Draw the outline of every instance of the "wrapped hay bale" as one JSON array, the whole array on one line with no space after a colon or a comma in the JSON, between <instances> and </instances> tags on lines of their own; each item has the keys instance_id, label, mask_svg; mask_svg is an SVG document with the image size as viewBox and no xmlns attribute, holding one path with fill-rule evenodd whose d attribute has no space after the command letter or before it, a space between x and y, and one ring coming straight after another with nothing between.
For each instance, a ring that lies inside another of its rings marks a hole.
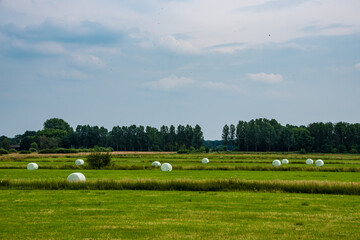
<instances>
[{"instance_id":1,"label":"wrapped hay bale","mask_svg":"<svg viewBox=\"0 0 360 240\"><path fill-rule=\"evenodd\" d=\"M84 165L84 160L80 159L78 159L75 161L75 165Z\"/></svg>"},{"instance_id":2,"label":"wrapped hay bale","mask_svg":"<svg viewBox=\"0 0 360 240\"><path fill-rule=\"evenodd\" d=\"M151 165L155 167L160 167L161 165L162 164L158 161L154 161L154 163L153 161Z\"/></svg>"},{"instance_id":3,"label":"wrapped hay bale","mask_svg":"<svg viewBox=\"0 0 360 240\"><path fill-rule=\"evenodd\" d=\"M289 160L287 159L282 159L282 164L289 164Z\"/></svg>"},{"instance_id":4,"label":"wrapped hay bale","mask_svg":"<svg viewBox=\"0 0 360 240\"><path fill-rule=\"evenodd\" d=\"M161 165L161 170L164 171L172 171L172 165L168 163L165 163Z\"/></svg>"},{"instance_id":5,"label":"wrapped hay bale","mask_svg":"<svg viewBox=\"0 0 360 240\"><path fill-rule=\"evenodd\" d=\"M30 163L27 165L27 169L30 170L37 170L38 169L38 165L35 163Z\"/></svg>"},{"instance_id":6,"label":"wrapped hay bale","mask_svg":"<svg viewBox=\"0 0 360 240\"><path fill-rule=\"evenodd\" d=\"M274 167L278 167L282 165L281 164L280 160L274 160L272 163L272 164Z\"/></svg>"},{"instance_id":7,"label":"wrapped hay bale","mask_svg":"<svg viewBox=\"0 0 360 240\"><path fill-rule=\"evenodd\" d=\"M203 158L202 161L203 164L205 164L209 163L209 159L207 158Z\"/></svg>"},{"instance_id":8,"label":"wrapped hay bale","mask_svg":"<svg viewBox=\"0 0 360 240\"><path fill-rule=\"evenodd\" d=\"M70 182L85 182L86 180L85 176L81 173L72 173L67 177L67 181Z\"/></svg>"},{"instance_id":9,"label":"wrapped hay bale","mask_svg":"<svg viewBox=\"0 0 360 240\"><path fill-rule=\"evenodd\" d=\"M323 160L319 159L315 161L315 165L318 166L323 166L324 164Z\"/></svg>"},{"instance_id":10,"label":"wrapped hay bale","mask_svg":"<svg viewBox=\"0 0 360 240\"><path fill-rule=\"evenodd\" d=\"M311 159L307 159L306 162L306 164L311 165L313 164L313 160Z\"/></svg>"}]
</instances>

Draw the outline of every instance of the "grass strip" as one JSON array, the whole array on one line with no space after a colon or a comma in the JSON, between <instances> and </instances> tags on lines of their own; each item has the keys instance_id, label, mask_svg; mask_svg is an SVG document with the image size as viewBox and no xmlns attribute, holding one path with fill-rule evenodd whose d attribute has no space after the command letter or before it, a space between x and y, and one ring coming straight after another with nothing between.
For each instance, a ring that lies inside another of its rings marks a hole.
<instances>
[{"instance_id":1,"label":"grass strip","mask_svg":"<svg viewBox=\"0 0 360 240\"><path fill-rule=\"evenodd\" d=\"M268 181L248 180L232 179L208 180L193 180L187 179L165 180L143 179L135 180L131 179L113 180L91 180L84 183L71 183L64 180L20 180L0 179L0 189L10 189L29 190L33 189L54 190L134 190L183 191L225 191L276 192L299 193L325 194L360 195L360 183L346 182L302 181L284 181L278 180Z\"/></svg>"},{"instance_id":2,"label":"grass strip","mask_svg":"<svg viewBox=\"0 0 360 240\"><path fill-rule=\"evenodd\" d=\"M288 166L275 167L271 166L210 166L173 166L173 170L228 170L232 171L236 170L241 171L301 171L324 172L360 172L360 168L356 167L310 167ZM131 166L112 165L112 166L101 168L104 170L157 170L159 169L152 166L131 165ZM39 165L39 169L92 169L88 166L63 165ZM27 166L15 165L1 165L0 169L23 169Z\"/></svg>"}]
</instances>

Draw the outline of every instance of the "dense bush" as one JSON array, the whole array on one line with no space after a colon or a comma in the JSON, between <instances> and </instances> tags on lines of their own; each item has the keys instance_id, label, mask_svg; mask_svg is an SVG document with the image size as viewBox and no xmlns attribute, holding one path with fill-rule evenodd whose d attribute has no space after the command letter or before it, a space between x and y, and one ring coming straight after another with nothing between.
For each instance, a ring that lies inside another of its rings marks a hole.
<instances>
[{"instance_id":1,"label":"dense bush","mask_svg":"<svg viewBox=\"0 0 360 240\"><path fill-rule=\"evenodd\" d=\"M3 148L0 148L0 155L4 154L8 154L9 152Z\"/></svg>"},{"instance_id":2,"label":"dense bush","mask_svg":"<svg viewBox=\"0 0 360 240\"><path fill-rule=\"evenodd\" d=\"M9 149L9 153L16 153L18 151L15 149L11 149L13 148Z\"/></svg>"},{"instance_id":3,"label":"dense bush","mask_svg":"<svg viewBox=\"0 0 360 240\"><path fill-rule=\"evenodd\" d=\"M32 152L36 152L38 150L34 148L30 148L29 151Z\"/></svg>"},{"instance_id":4,"label":"dense bush","mask_svg":"<svg viewBox=\"0 0 360 240\"><path fill-rule=\"evenodd\" d=\"M18 153L23 154L29 154L31 152L27 150L22 150Z\"/></svg>"},{"instance_id":5,"label":"dense bush","mask_svg":"<svg viewBox=\"0 0 360 240\"><path fill-rule=\"evenodd\" d=\"M110 165L111 163L111 154L108 152L104 153L98 152L92 152L87 158L87 162L90 167L93 168L99 169Z\"/></svg>"},{"instance_id":6,"label":"dense bush","mask_svg":"<svg viewBox=\"0 0 360 240\"><path fill-rule=\"evenodd\" d=\"M51 148L53 149L45 148L47 149L43 149L39 151L40 154L57 153L77 153L80 151L76 149L72 149L58 148Z\"/></svg>"}]
</instances>

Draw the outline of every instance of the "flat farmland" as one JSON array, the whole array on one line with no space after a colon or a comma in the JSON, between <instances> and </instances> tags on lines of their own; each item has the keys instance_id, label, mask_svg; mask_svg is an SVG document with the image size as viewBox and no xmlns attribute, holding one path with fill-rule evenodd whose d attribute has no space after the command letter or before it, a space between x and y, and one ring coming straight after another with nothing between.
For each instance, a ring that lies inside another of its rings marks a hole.
<instances>
[{"instance_id":1,"label":"flat farmland","mask_svg":"<svg viewBox=\"0 0 360 240\"><path fill-rule=\"evenodd\" d=\"M104 169L90 169L86 166L75 166L74 161L79 158L86 160L86 155L57 155L19 154L0 156L0 210L2 214L0 218L0 239L203 239L357 239L360 233L358 226L360 219L360 155L346 154L276 154L272 153L240 154L215 153L207 154L129 154L117 153L113 155L113 165ZM65 182L67 177L72 172L82 172L86 177L86 183L78 185ZM173 171L164 173L158 168L150 167L153 161L172 163ZM324 159L325 165L321 167L310 166L305 164L307 158ZM276 168L271 165L273 159L289 158L290 164ZM25 166L31 162L36 162L40 168L35 171L28 171ZM202 157L209 158L210 164L201 164Z\"/></svg>"}]
</instances>

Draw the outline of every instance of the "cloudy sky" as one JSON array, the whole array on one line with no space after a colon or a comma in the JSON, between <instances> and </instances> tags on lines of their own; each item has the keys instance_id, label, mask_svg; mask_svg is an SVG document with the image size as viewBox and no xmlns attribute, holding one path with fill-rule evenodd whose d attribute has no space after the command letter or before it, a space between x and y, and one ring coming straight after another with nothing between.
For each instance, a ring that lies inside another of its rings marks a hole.
<instances>
[{"instance_id":1,"label":"cloudy sky","mask_svg":"<svg viewBox=\"0 0 360 240\"><path fill-rule=\"evenodd\" d=\"M45 120L54 117L65 119L74 128L79 124L104 126L110 130L115 125L126 126L132 124L157 127L162 125L199 124L202 128L206 139L220 139L222 126L256 118L275 118L282 124L306 125L318 121L329 122L360 122L360 0L222 0L124 0L120 1L68 0L0 0L0 134L12 137L27 130L40 130Z\"/></svg>"}]
</instances>

